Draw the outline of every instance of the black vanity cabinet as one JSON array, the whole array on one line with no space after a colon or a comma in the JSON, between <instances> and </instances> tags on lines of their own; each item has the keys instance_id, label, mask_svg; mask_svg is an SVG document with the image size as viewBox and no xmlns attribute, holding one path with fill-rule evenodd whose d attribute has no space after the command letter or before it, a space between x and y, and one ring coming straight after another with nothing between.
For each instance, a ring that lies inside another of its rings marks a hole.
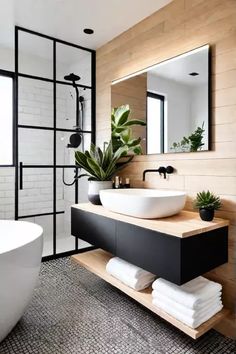
<instances>
[{"instance_id":1,"label":"black vanity cabinet","mask_svg":"<svg viewBox=\"0 0 236 354\"><path fill-rule=\"evenodd\" d=\"M83 240L99 248L101 248L115 255L116 247L116 221L111 219L96 215L96 214L83 211L77 208L72 207L72 214L71 231L72 235L78 237Z\"/></svg>"},{"instance_id":2,"label":"black vanity cabinet","mask_svg":"<svg viewBox=\"0 0 236 354\"><path fill-rule=\"evenodd\" d=\"M138 219L113 213L105 210L102 206L95 206L91 204L79 204L72 207L72 211L71 215L72 219L72 235L86 241L95 246L103 249L131 263L141 267L155 274L176 284L180 285L219 266L228 261L228 222L224 220L210 224L204 223L204 228L201 226L203 222L198 222L199 228L196 229L196 224L193 225L194 231L191 231L191 222L189 227L191 235L186 236L175 235L176 231L169 233L163 232L166 223L166 219L160 220L156 222L157 226L153 227L153 221L144 220L143 222ZM180 223L178 217L168 218L170 225L173 221L173 230L175 230L175 222L178 223L178 230L181 225L182 220L183 216L189 219L190 212L182 212Z\"/></svg>"}]
</instances>

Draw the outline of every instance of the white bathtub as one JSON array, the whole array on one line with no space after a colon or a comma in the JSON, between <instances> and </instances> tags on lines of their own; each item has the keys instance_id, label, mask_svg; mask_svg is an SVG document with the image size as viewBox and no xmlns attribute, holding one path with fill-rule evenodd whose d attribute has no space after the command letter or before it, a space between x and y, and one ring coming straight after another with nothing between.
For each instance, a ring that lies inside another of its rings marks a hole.
<instances>
[{"instance_id":1,"label":"white bathtub","mask_svg":"<svg viewBox=\"0 0 236 354\"><path fill-rule=\"evenodd\" d=\"M39 226L32 223L21 221L0 221L0 343L12 329L21 317L32 296L40 268L43 244L43 229Z\"/></svg>"}]
</instances>

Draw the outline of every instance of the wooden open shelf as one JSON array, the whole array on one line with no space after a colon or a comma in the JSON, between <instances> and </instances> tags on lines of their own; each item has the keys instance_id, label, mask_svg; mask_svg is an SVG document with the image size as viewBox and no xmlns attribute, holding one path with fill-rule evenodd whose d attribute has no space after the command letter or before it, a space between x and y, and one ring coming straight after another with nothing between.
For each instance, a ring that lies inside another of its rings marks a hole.
<instances>
[{"instance_id":1,"label":"wooden open shelf","mask_svg":"<svg viewBox=\"0 0 236 354\"><path fill-rule=\"evenodd\" d=\"M218 313L211 318L196 329L191 328L184 324L165 312L153 305L152 302L151 288L146 289L142 291L136 291L122 283L118 280L106 272L106 265L109 260L112 256L111 254L107 252L100 249L91 251L75 255L71 257L73 261L79 264L120 290L153 312L173 325L194 339L196 339L205 333L213 327L228 314L228 310L223 309Z\"/></svg>"}]
</instances>

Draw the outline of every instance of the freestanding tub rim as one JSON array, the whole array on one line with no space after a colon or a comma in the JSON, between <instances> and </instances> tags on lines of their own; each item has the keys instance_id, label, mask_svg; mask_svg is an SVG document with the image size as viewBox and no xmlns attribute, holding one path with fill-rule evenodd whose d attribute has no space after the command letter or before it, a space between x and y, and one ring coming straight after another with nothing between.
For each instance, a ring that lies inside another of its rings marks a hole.
<instances>
[{"instance_id":1,"label":"freestanding tub rim","mask_svg":"<svg viewBox=\"0 0 236 354\"><path fill-rule=\"evenodd\" d=\"M38 225L31 222L23 221L4 220L0 220L0 255L14 250L24 246L29 243L33 241L42 235L43 231L42 227Z\"/></svg>"}]
</instances>

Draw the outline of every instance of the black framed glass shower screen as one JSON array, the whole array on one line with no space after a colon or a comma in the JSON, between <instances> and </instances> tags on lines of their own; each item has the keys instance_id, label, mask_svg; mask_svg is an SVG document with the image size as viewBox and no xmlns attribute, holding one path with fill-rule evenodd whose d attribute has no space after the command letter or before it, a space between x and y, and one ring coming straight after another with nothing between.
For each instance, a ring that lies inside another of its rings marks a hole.
<instances>
[{"instance_id":1,"label":"black framed glass shower screen","mask_svg":"<svg viewBox=\"0 0 236 354\"><path fill-rule=\"evenodd\" d=\"M95 51L55 38L20 27L15 26L15 63L16 85L16 143L15 158L16 162L15 177L15 219L27 219L40 224L45 230L45 243L44 256L56 257L60 254L70 254L78 251L78 241L71 240L64 245L64 241L61 237L64 233L68 234L69 226L69 204L77 203L79 199L78 193L79 189L77 182L73 187L64 187L62 180L63 169L71 172L65 174L73 179L77 169L73 157L73 152L66 147L71 134L77 132L76 107L76 96L78 92L80 98L79 113L83 123L80 132L82 139L80 149L88 148L91 141L95 143ZM65 76L73 72L81 78L75 82L66 80Z\"/></svg>"}]
</instances>

